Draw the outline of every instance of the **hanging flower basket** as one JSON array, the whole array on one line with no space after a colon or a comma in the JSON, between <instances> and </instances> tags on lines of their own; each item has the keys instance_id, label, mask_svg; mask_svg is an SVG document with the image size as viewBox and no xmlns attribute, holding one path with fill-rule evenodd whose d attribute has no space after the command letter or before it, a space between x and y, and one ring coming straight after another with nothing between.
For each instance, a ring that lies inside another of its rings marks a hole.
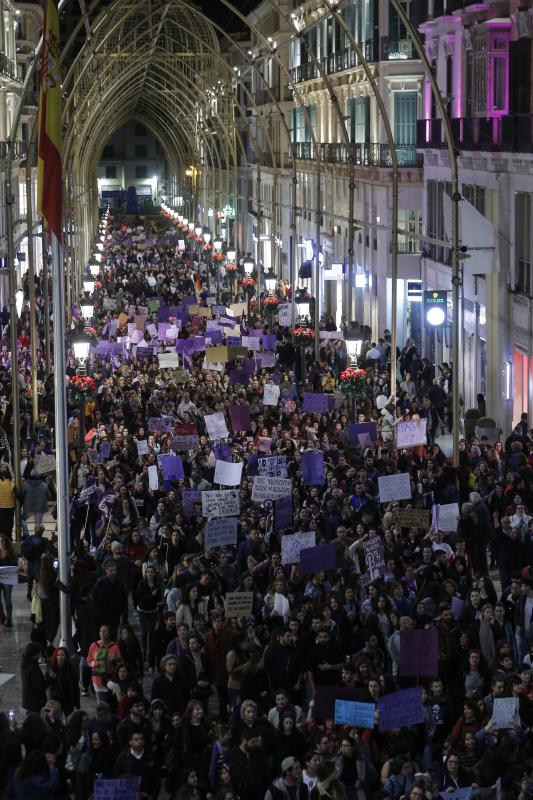
<instances>
[{"instance_id":1,"label":"hanging flower basket","mask_svg":"<svg viewBox=\"0 0 533 800\"><path fill-rule=\"evenodd\" d=\"M233 263L230 263L226 265L226 272L233 273L237 272L237 265Z\"/></svg>"},{"instance_id":2,"label":"hanging flower basket","mask_svg":"<svg viewBox=\"0 0 533 800\"><path fill-rule=\"evenodd\" d=\"M307 344L315 339L315 331L311 328L297 327L293 332L293 338L295 343L302 344Z\"/></svg>"},{"instance_id":3,"label":"hanging flower basket","mask_svg":"<svg viewBox=\"0 0 533 800\"><path fill-rule=\"evenodd\" d=\"M79 405L82 403L87 401L96 395L96 385L92 378L85 376L74 376L69 381L67 387L68 397L70 405Z\"/></svg>"},{"instance_id":4,"label":"hanging flower basket","mask_svg":"<svg viewBox=\"0 0 533 800\"><path fill-rule=\"evenodd\" d=\"M212 249L212 245L209 243L204 243L203 248L204 251L206 252L210 252Z\"/></svg>"},{"instance_id":5,"label":"hanging flower basket","mask_svg":"<svg viewBox=\"0 0 533 800\"><path fill-rule=\"evenodd\" d=\"M218 263L223 262L225 257L223 253L217 252L215 253L214 253L212 257L213 261L217 262Z\"/></svg>"},{"instance_id":6,"label":"hanging flower basket","mask_svg":"<svg viewBox=\"0 0 533 800\"><path fill-rule=\"evenodd\" d=\"M263 305L269 307L273 308L279 305L280 301L278 297L276 296L268 296L263 299Z\"/></svg>"},{"instance_id":7,"label":"hanging flower basket","mask_svg":"<svg viewBox=\"0 0 533 800\"><path fill-rule=\"evenodd\" d=\"M241 281L241 286L246 289L250 291L254 289L256 285L256 280L252 277L244 277Z\"/></svg>"},{"instance_id":8,"label":"hanging flower basket","mask_svg":"<svg viewBox=\"0 0 533 800\"><path fill-rule=\"evenodd\" d=\"M364 391L367 374L365 370L352 367L350 367L340 373L339 378L339 389L346 395L357 395Z\"/></svg>"}]
</instances>

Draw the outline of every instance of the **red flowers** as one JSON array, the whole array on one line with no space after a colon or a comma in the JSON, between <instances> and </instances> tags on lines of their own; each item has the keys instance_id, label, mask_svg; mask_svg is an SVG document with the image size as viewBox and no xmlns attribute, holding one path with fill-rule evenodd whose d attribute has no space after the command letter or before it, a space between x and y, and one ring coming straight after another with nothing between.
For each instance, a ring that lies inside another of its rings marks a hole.
<instances>
[{"instance_id":1,"label":"red flowers","mask_svg":"<svg viewBox=\"0 0 533 800\"><path fill-rule=\"evenodd\" d=\"M237 265L233 263L230 263L226 265L226 272L236 272L237 270Z\"/></svg>"},{"instance_id":2,"label":"red flowers","mask_svg":"<svg viewBox=\"0 0 533 800\"><path fill-rule=\"evenodd\" d=\"M87 398L92 397L96 395L96 385L93 379L87 376L74 376L69 381L68 388L72 395L79 395L80 397Z\"/></svg>"},{"instance_id":3,"label":"red flowers","mask_svg":"<svg viewBox=\"0 0 533 800\"><path fill-rule=\"evenodd\" d=\"M306 340L310 341L314 339L315 335L314 329L301 327L296 327L293 333L293 337L296 339Z\"/></svg>"},{"instance_id":4,"label":"red flowers","mask_svg":"<svg viewBox=\"0 0 533 800\"><path fill-rule=\"evenodd\" d=\"M255 287L256 283L256 280L252 277L243 277L241 281L241 285L246 288L250 288Z\"/></svg>"},{"instance_id":5,"label":"red flowers","mask_svg":"<svg viewBox=\"0 0 533 800\"><path fill-rule=\"evenodd\" d=\"M367 376L366 370L350 367L340 373L339 377L340 381L360 382L365 380Z\"/></svg>"},{"instance_id":6,"label":"red flowers","mask_svg":"<svg viewBox=\"0 0 533 800\"><path fill-rule=\"evenodd\" d=\"M263 299L263 305L266 306L276 306L280 304L280 299L276 296L268 296Z\"/></svg>"},{"instance_id":7,"label":"red flowers","mask_svg":"<svg viewBox=\"0 0 533 800\"><path fill-rule=\"evenodd\" d=\"M219 252L215 252L212 257L213 261L218 262L223 262L225 257L224 254Z\"/></svg>"}]
</instances>

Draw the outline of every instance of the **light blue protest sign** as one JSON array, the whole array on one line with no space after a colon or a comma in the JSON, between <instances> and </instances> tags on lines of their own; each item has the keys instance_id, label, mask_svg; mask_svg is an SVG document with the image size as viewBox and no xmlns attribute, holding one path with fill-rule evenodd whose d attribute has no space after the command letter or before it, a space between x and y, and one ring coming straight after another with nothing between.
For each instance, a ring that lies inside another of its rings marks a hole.
<instances>
[{"instance_id":1,"label":"light blue protest sign","mask_svg":"<svg viewBox=\"0 0 533 800\"><path fill-rule=\"evenodd\" d=\"M373 729L375 722L374 716L375 712L375 704L348 700L335 699L335 707L334 720L335 724L341 724L358 727Z\"/></svg>"}]
</instances>

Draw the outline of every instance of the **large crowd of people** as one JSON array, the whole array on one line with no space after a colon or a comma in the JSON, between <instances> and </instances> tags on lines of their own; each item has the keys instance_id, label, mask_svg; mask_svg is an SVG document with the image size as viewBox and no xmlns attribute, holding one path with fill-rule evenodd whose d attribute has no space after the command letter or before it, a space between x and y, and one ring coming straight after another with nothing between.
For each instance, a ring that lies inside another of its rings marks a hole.
<instances>
[{"instance_id":1,"label":"large crowd of people","mask_svg":"<svg viewBox=\"0 0 533 800\"><path fill-rule=\"evenodd\" d=\"M435 439L449 426L453 371L446 363L436 372L410 339L398 354L399 375L391 388L389 332L361 346L357 391L350 393L345 370L350 366L342 327L324 315L319 358L315 357L313 338L297 340L272 311L292 298L290 288L279 284L274 301L250 292L229 273L222 285L208 274L215 266L163 218L126 224L111 220L95 294L94 340L83 402L76 404L69 384L69 420L71 577L67 586L58 581L57 537L46 535L42 519L56 497L52 472L42 470L54 448L53 377L39 376L39 422L32 424L28 362L21 361L22 431L12 431L9 422L9 364L6 356L0 369L6 400L0 439L0 566L18 566L26 584L31 633L23 645L21 714L0 712L0 791L6 800L104 797L94 788L104 780L139 778L132 797L194 800L429 800L442 793L525 800L533 795L533 684L531 678L533 651L533 445L526 415L504 443L473 435L460 441L459 466L453 466ZM3 648L14 635L12 585L0 583ZM58 646L61 592L69 594L74 634L72 647ZM21 435L23 484L18 498L10 467L13 436ZM403 445L398 431L409 422L422 424L425 440ZM23 536L20 555L12 544L15 499L22 504ZM23 353L29 344L30 321L26 310L18 333ZM69 350L68 375L72 380L79 368ZM410 642L428 649L409 659ZM388 724L392 707L398 722Z\"/></svg>"}]
</instances>

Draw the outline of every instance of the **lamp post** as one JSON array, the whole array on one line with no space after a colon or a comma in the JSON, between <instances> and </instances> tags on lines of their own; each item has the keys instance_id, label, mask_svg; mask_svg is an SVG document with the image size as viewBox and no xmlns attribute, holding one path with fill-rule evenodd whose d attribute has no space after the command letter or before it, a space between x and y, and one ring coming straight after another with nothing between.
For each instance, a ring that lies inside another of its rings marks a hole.
<instances>
[{"instance_id":1,"label":"lamp post","mask_svg":"<svg viewBox=\"0 0 533 800\"><path fill-rule=\"evenodd\" d=\"M245 274L245 278L252 278L255 266L255 263L249 252L243 261L243 267ZM251 284L253 285L246 286L247 292L247 317L251 316L250 315L250 299L251 295L255 288L255 284Z\"/></svg>"},{"instance_id":2,"label":"lamp post","mask_svg":"<svg viewBox=\"0 0 533 800\"><path fill-rule=\"evenodd\" d=\"M235 290L234 278L237 273L237 264L236 259L237 253L235 249L230 247L226 252L226 272L228 279L229 286L231 294L231 300L233 301Z\"/></svg>"},{"instance_id":3,"label":"lamp post","mask_svg":"<svg viewBox=\"0 0 533 800\"><path fill-rule=\"evenodd\" d=\"M268 314L269 324L269 333L272 334L273 322L273 317L278 304L279 306L279 301L274 293L276 288L277 280L275 273L270 269L268 273L265 274L265 284L267 295L263 302L265 309Z\"/></svg>"},{"instance_id":4,"label":"lamp post","mask_svg":"<svg viewBox=\"0 0 533 800\"><path fill-rule=\"evenodd\" d=\"M92 320L94 313L94 304L90 297L86 297L80 302L80 307L83 318L87 321Z\"/></svg>"},{"instance_id":5,"label":"lamp post","mask_svg":"<svg viewBox=\"0 0 533 800\"><path fill-rule=\"evenodd\" d=\"M217 305L220 301L220 265L223 259L218 256L215 260L216 266L217 297ZM213 250L214 254L222 254L223 241L221 237L217 235L213 242ZM210 274L210 270L208 270L208 274Z\"/></svg>"},{"instance_id":6,"label":"lamp post","mask_svg":"<svg viewBox=\"0 0 533 800\"><path fill-rule=\"evenodd\" d=\"M86 402L92 394L89 383L79 379L86 377L87 367L89 363L89 359L90 347L93 342L93 338L82 329L79 329L72 333L70 338L77 364L77 377L69 382L69 402L73 405L78 405L80 410L80 452L83 452L85 448L85 408Z\"/></svg>"}]
</instances>

